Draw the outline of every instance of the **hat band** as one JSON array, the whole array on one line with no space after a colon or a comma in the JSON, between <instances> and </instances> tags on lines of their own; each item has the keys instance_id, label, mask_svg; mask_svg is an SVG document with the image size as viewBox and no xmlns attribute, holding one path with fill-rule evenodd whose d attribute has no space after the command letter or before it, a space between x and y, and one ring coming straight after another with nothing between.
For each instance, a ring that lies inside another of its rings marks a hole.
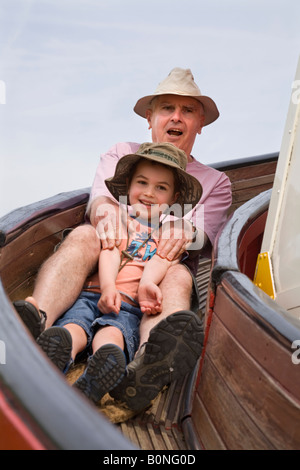
<instances>
[{"instance_id":1,"label":"hat band","mask_svg":"<svg viewBox=\"0 0 300 470\"><path fill-rule=\"evenodd\" d=\"M150 149L148 149L146 150L141 152L140 155L147 154L154 155L165 158L166 159L170 161L171 161L176 164L181 168L182 168L178 160L169 155L165 153Z\"/></svg>"}]
</instances>

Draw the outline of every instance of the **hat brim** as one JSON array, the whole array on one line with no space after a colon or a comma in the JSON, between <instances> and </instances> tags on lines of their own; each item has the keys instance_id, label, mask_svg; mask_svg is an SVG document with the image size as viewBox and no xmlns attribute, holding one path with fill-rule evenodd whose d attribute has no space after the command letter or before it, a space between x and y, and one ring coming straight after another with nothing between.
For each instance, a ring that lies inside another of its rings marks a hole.
<instances>
[{"instance_id":1,"label":"hat brim","mask_svg":"<svg viewBox=\"0 0 300 470\"><path fill-rule=\"evenodd\" d=\"M196 99L198 101L203 105L205 116L204 122L204 126L208 125L215 121L219 116L219 112L217 107L214 101L210 97L202 95L198 96L194 96L185 94L175 93L160 93L156 94L150 95L140 98L137 102L133 110L139 115L144 118L146 118L146 112L149 108L152 100L156 97L168 94L176 96L184 96Z\"/></svg>"},{"instance_id":2,"label":"hat brim","mask_svg":"<svg viewBox=\"0 0 300 470\"><path fill-rule=\"evenodd\" d=\"M159 157L154 155L148 155L130 154L121 158L117 164L114 176L105 180L106 186L118 202L121 196L127 196L128 190L128 178L133 168L141 158L157 162L176 169L179 181L180 194L175 203L180 205L182 210L182 215L190 211L199 201L202 195L202 186L197 179L180 168L176 164L171 161L166 165L166 162Z\"/></svg>"}]
</instances>

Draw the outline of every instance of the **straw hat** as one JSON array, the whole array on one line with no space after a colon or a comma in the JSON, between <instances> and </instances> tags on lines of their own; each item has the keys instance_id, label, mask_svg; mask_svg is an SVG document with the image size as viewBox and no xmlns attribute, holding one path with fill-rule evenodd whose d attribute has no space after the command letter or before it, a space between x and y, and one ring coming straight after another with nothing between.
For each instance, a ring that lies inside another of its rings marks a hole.
<instances>
[{"instance_id":1,"label":"straw hat","mask_svg":"<svg viewBox=\"0 0 300 470\"><path fill-rule=\"evenodd\" d=\"M173 68L164 81L160 82L154 94L143 97L137 101L134 110L137 114L145 118L146 116L146 110L149 109L152 99L158 96L170 94L191 97L197 99L203 106L205 114L204 127L216 120L219 116L219 112L215 103L212 99L207 96L202 95L200 90L196 84L194 78L190 69Z\"/></svg>"},{"instance_id":2,"label":"straw hat","mask_svg":"<svg viewBox=\"0 0 300 470\"><path fill-rule=\"evenodd\" d=\"M114 176L105 180L107 187L116 200L121 196L126 196L128 192L128 188L127 181L134 167L141 158L154 161L165 165L175 169L177 173L179 182L179 188L177 190L181 193L175 203L180 204L181 208L189 210L198 203L202 194L202 187L199 181L194 177L186 172L187 158L185 152L179 149L171 143L143 143L136 153L126 155L119 160L116 167ZM184 207L184 205L192 205L188 207Z\"/></svg>"}]
</instances>

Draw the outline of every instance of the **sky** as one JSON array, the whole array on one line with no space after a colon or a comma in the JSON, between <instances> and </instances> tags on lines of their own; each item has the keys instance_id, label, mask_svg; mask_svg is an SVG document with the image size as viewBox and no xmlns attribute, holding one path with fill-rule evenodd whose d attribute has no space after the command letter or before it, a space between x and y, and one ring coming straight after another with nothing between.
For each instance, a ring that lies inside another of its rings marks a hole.
<instances>
[{"instance_id":1,"label":"sky","mask_svg":"<svg viewBox=\"0 0 300 470\"><path fill-rule=\"evenodd\" d=\"M214 123L204 128L193 149L193 156L205 164L279 152L300 51L300 2L291 0L150 0L0 0L0 217L15 209L64 192L91 186L100 156L116 143L123 141L146 142L152 139L146 120L135 114L132 109L139 98L153 93L158 85L174 67L190 68L202 93L214 99L220 111L220 118Z\"/></svg>"}]
</instances>

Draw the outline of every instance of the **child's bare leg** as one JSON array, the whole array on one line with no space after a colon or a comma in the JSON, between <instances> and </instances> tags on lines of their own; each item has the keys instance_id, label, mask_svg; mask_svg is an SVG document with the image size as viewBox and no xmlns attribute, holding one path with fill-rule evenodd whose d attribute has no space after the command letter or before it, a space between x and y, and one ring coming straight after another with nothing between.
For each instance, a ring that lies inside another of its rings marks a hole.
<instances>
[{"instance_id":1,"label":"child's bare leg","mask_svg":"<svg viewBox=\"0 0 300 470\"><path fill-rule=\"evenodd\" d=\"M77 354L81 352L86 348L87 344L87 336L85 330L80 326L76 324L72 323L68 324L63 327L68 330L70 332L72 339L72 351L71 356L74 361L77 355Z\"/></svg>"},{"instance_id":2,"label":"child's bare leg","mask_svg":"<svg viewBox=\"0 0 300 470\"><path fill-rule=\"evenodd\" d=\"M113 344L117 346L121 349L124 350L124 339L121 330L113 326L105 326L97 331L94 337L92 345L93 353L94 353L101 347L107 344Z\"/></svg>"}]
</instances>

